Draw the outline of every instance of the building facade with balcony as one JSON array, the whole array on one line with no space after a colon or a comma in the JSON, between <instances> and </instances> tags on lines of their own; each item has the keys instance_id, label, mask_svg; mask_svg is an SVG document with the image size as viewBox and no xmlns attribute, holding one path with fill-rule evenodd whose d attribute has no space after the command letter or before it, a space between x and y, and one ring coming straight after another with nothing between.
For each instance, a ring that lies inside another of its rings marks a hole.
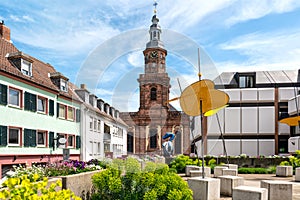
<instances>
[{"instance_id":1,"label":"building facade with balcony","mask_svg":"<svg viewBox=\"0 0 300 200\"><path fill-rule=\"evenodd\" d=\"M244 154L252 156L265 155L284 154L288 153L288 141L291 135L289 126L278 121L288 116L288 101L298 93L299 81L299 70L282 70L280 71L265 71L243 72L224 72L214 80L215 87L225 92L229 95L230 99L228 107L220 111L215 115L205 118L203 125L204 154L208 155L225 155L225 152L221 135L221 131L224 136L225 141L225 145L228 155L237 155ZM202 149L201 144L202 137L200 130L201 126L199 117L193 118L193 131L198 150Z\"/></svg>"},{"instance_id":2,"label":"building facade with balcony","mask_svg":"<svg viewBox=\"0 0 300 200\"><path fill-rule=\"evenodd\" d=\"M75 89L76 94L82 102L81 107L81 136L82 134L81 160L86 161L93 159L102 159L107 156L114 157L119 157L127 154L127 148L126 144L127 134L127 126L122 120L119 116L119 111L112 107L101 99L98 99L95 95L90 93L84 84L81 84L80 88Z\"/></svg>"},{"instance_id":3,"label":"building facade with balcony","mask_svg":"<svg viewBox=\"0 0 300 200\"><path fill-rule=\"evenodd\" d=\"M80 101L74 97L73 85L69 82L67 77L58 72L50 65L20 51L14 46L10 40L10 31L3 21L0 25L0 176L4 175L13 165L24 164L31 165L35 163L45 163L50 161L61 160L63 157L63 149L68 149L70 159L79 159L80 155ZM64 144L57 145L59 138L64 138Z\"/></svg>"}]
</instances>

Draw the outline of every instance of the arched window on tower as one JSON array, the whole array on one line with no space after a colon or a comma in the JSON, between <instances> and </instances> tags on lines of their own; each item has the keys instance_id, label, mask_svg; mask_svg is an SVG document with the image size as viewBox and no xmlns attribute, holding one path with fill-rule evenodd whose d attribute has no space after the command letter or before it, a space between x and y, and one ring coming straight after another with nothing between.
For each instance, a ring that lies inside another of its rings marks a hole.
<instances>
[{"instance_id":1,"label":"arched window on tower","mask_svg":"<svg viewBox=\"0 0 300 200\"><path fill-rule=\"evenodd\" d=\"M157 129L150 129L150 148L157 148Z\"/></svg>"},{"instance_id":2,"label":"arched window on tower","mask_svg":"<svg viewBox=\"0 0 300 200\"><path fill-rule=\"evenodd\" d=\"M150 96L151 100L156 100L157 98L157 89L155 88L151 88L151 92Z\"/></svg>"}]
</instances>

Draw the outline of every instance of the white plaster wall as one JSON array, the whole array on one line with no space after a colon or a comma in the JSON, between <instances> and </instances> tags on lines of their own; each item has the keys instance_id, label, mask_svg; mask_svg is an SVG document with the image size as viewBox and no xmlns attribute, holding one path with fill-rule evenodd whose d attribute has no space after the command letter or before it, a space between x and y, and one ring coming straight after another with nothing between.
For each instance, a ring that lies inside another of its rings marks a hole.
<instances>
[{"instance_id":1,"label":"white plaster wall","mask_svg":"<svg viewBox=\"0 0 300 200\"><path fill-rule=\"evenodd\" d=\"M242 139L242 154L245 154L249 156L254 156L258 155L257 149L258 141L254 139Z\"/></svg>"},{"instance_id":2,"label":"white plaster wall","mask_svg":"<svg viewBox=\"0 0 300 200\"><path fill-rule=\"evenodd\" d=\"M226 92L229 96L230 100L229 98L229 101L232 102L240 101L240 89L227 89L223 91Z\"/></svg>"},{"instance_id":3,"label":"white plaster wall","mask_svg":"<svg viewBox=\"0 0 300 200\"><path fill-rule=\"evenodd\" d=\"M274 93L274 88L259 88L258 91L258 100L261 101L274 101L275 94Z\"/></svg>"},{"instance_id":4,"label":"white plaster wall","mask_svg":"<svg viewBox=\"0 0 300 200\"><path fill-rule=\"evenodd\" d=\"M270 155L274 155L275 153L275 143L274 139L267 139L263 140L259 140L259 155L266 155L266 156Z\"/></svg>"},{"instance_id":5,"label":"white plaster wall","mask_svg":"<svg viewBox=\"0 0 300 200\"><path fill-rule=\"evenodd\" d=\"M258 108L256 107L242 107L242 133L255 134L256 134L258 129L257 130L258 122L257 118L258 116Z\"/></svg>"},{"instance_id":6,"label":"white plaster wall","mask_svg":"<svg viewBox=\"0 0 300 200\"><path fill-rule=\"evenodd\" d=\"M240 140L225 140L226 150L227 148L227 154L230 155L239 155L241 154L240 149Z\"/></svg>"},{"instance_id":7,"label":"white plaster wall","mask_svg":"<svg viewBox=\"0 0 300 200\"><path fill-rule=\"evenodd\" d=\"M257 99L257 90L256 88L253 88L249 89L245 89L241 90L242 92L242 101L257 101L258 97Z\"/></svg>"},{"instance_id":8,"label":"white plaster wall","mask_svg":"<svg viewBox=\"0 0 300 200\"><path fill-rule=\"evenodd\" d=\"M259 107L259 133L266 134L275 134L275 108L273 107Z\"/></svg>"},{"instance_id":9,"label":"white plaster wall","mask_svg":"<svg viewBox=\"0 0 300 200\"><path fill-rule=\"evenodd\" d=\"M279 97L279 101L287 101L295 96L295 92L293 87L289 88L280 88L278 89ZM297 95L297 90L296 93Z\"/></svg>"},{"instance_id":10,"label":"white plaster wall","mask_svg":"<svg viewBox=\"0 0 300 200\"><path fill-rule=\"evenodd\" d=\"M225 109L225 132L228 134L240 134L240 108L238 107L229 107Z\"/></svg>"},{"instance_id":11,"label":"white plaster wall","mask_svg":"<svg viewBox=\"0 0 300 200\"><path fill-rule=\"evenodd\" d=\"M208 129L207 131L208 135L220 135L220 130L217 118L217 114L218 116L221 128L221 130L224 134L224 119L225 109L221 109L223 110L218 111L218 113L214 115L207 117L207 121Z\"/></svg>"},{"instance_id":12,"label":"white plaster wall","mask_svg":"<svg viewBox=\"0 0 300 200\"><path fill-rule=\"evenodd\" d=\"M224 154L223 147L223 145L222 140L214 139L209 139L207 142L207 151L208 155L213 155L217 156L222 155Z\"/></svg>"}]
</instances>

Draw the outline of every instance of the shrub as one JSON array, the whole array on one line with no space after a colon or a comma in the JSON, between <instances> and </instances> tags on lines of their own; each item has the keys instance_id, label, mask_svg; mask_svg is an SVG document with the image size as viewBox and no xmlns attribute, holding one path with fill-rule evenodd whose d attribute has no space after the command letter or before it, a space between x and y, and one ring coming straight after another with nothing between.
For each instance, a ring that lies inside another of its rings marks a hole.
<instances>
[{"instance_id":1,"label":"shrub","mask_svg":"<svg viewBox=\"0 0 300 200\"><path fill-rule=\"evenodd\" d=\"M78 200L82 198L75 196L73 192L69 190L61 189L62 185L61 181L57 181L56 183L51 184L47 190L48 180L45 176L41 182L35 182L40 179L38 174L33 174L33 180L29 179L26 174L20 177L10 178L8 179L2 184L5 188L0 191L0 199L22 200L37 199L45 199L54 200L59 199L57 200L71 199ZM55 189L60 186L60 190L56 191Z\"/></svg>"},{"instance_id":2,"label":"shrub","mask_svg":"<svg viewBox=\"0 0 300 200\"><path fill-rule=\"evenodd\" d=\"M273 167L265 168L239 168L238 171L239 174L274 174L276 171L276 167L272 166Z\"/></svg>"},{"instance_id":3,"label":"shrub","mask_svg":"<svg viewBox=\"0 0 300 200\"><path fill-rule=\"evenodd\" d=\"M137 162L132 160L125 161L125 169L131 170L122 175L120 170L111 167L96 174L92 178L93 184L96 189L96 193L92 197L92 199L112 199L117 200L121 199L130 200L138 200L142 199L147 200L154 199L163 200L167 199L174 200L178 200L183 199L188 200L192 200L192 192L189 188L186 182L181 179L177 174L170 172L169 167L164 164L158 164L147 162L145 167L143 171L137 170L132 173L132 169L136 166L137 168Z\"/></svg>"},{"instance_id":4,"label":"shrub","mask_svg":"<svg viewBox=\"0 0 300 200\"><path fill-rule=\"evenodd\" d=\"M197 159L196 160L192 160L192 159L188 157L190 156L181 155L177 156L175 159L174 158L171 162L169 166L170 166L170 168L174 169L178 172L176 173L184 173L185 171L186 164L187 165L195 165L200 166L202 165L202 161Z\"/></svg>"},{"instance_id":5,"label":"shrub","mask_svg":"<svg viewBox=\"0 0 300 200\"><path fill-rule=\"evenodd\" d=\"M279 164L281 165L290 166L294 167L292 168L294 169L298 167L300 167L300 150L296 150L295 155L296 156L289 156L289 161L283 161Z\"/></svg>"}]
</instances>

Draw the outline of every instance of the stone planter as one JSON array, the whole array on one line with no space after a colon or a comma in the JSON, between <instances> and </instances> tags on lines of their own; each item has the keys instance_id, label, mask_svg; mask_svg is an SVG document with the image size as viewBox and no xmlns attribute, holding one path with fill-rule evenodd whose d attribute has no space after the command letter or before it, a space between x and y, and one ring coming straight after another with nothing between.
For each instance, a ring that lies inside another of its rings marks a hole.
<instances>
[{"instance_id":1,"label":"stone planter","mask_svg":"<svg viewBox=\"0 0 300 200\"><path fill-rule=\"evenodd\" d=\"M75 195L80 197L83 199L81 200L89 199L94 192L92 181L92 176L95 174L100 172L102 170L96 170L98 171L94 171L77 174L65 176L60 176L62 183L62 188L65 189L69 189L74 192Z\"/></svg>"}]
</instances>

